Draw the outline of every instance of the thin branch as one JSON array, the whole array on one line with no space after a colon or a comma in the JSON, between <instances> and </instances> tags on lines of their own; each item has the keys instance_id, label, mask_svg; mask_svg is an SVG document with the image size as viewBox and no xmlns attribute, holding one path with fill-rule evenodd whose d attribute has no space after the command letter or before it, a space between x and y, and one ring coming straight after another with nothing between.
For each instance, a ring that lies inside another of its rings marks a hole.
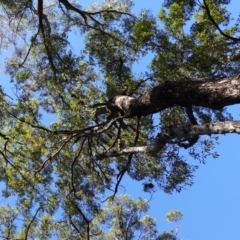
<instances>
[{"instance_id":1,"label":"thin branch","mask_svg":"<svg viewBox=\"0 0 240 240\"><path fill-rule=\"evenodd\" d=\"M136 146L138 141L139 136L139 132L140 122L141 116L137 116L137 122L136 135L134 141L134 145L132 146Z\"/></svg>"},{"instance_id":2,"label":"thin branch","mask_svg":"<svg viewBox=\"0 0 240 240\"><path fill-rule=\"evenodd\" d=\"M59 0L59 2L63 4L67 10L71 10L76 12L79 13L84 20L85 24L87 24L87 20L86 13L83 11L75 7L66 0Z\"/></svg>"},{"instance_id":3,"label":"thin branch","mask_svg":"<svg viewBox=\"0 0 240 240\"><path fill-rule=\"evenodd\" d=\"M191 137L183 141L188 141L188 143L179 143L180 148L181 147L184 147L186 149L194 145L199 140L199 136L198 135L192 136ZM193 113L193 110L191 105L185 108L186 110L186 112L191 123L191 124L196 125L198 125L198 123Z\"/></svg>"},{"instance_id":4,"label":"thin branch","mask_svg":"<svg viewBox=\"0 0 240 240\"><path fill-rule=\"evenodd\" d=\"M63 4L67 10L71 10L81 15L81 16L84 20L85 24L88 25L87 22L87 17L88 17L94 22L99 25L104 25L99 22L99 21L92 17L95 15L101 15L103 13L115 13L125 15L132 17L135 17L132 14L125 12L118 11L113 9L109 9L93 12L88 12L75 7L67 0L59 0L59 2Z\"/></svg>"},{"instance_id":5,"label":"thin branch","mask_svg":"<svg viewBox=\"0 0 240 240\"><path fill-rule=\"evenodd\" d=\"M76 198L76 199L81 200L77 195L76 192L77 192L74 185L74 165L80 155L81 152L85 141L86 141L86 137L85 139L83 139L80 149L78 151L77 155L75 156L73 162L72 160L71 169L71 183L74 195Z\"/></svg>"},{"instance_id":6,"label":"thin branch","mask_svg":"<svg viewBox=\"0 0 240 240\"><path fill-rule=\"evenodd\" d=\"M6 140L8 141L9 139L6 135L0 132L0 137L1 137Z\"/></svg>"},{"instance_id":7,"label":"thin branch","mask_svg":"<svg viewBox=\"0 0 240 240\"><path fill-rule=\"evenodd\" d=\"M98 13L97 12L92 13L81 10L77 8L72 5L66 0L59 0L59 3L61 3L64 5L67 10L71 10L76 12L80 14L83 18L84 20L84 24L82 24L78 22L77 24L78 26L80 25L84 27L87 27L91 29L99 32L113 39L118 42L120 42L123 44L128 45L125 41L120 39L113 35L113 34L106 32L100 28L92 25L89 25L87 21L87 17L88 17L94 22L98 24L96 25L103 26L103 24L102 24L90 15L94 15ZM64 10L61 5L62 4L59 4L60 7L63 12L71 21L75 22ZM111 12L116 12L116 10L103 10L103 11L99 11L99 14L104 12L105 11L108 12L113 11ZM118 11L119 14L123 14L128 15L134 17L134 16L128 13L120 12ZM131 45L130 47L132 47Z\"/></svg>"},{"instance_id":8,"label":"thin branch","mask_svg":"<svg viewBox=\"0 0 240 240\"><path fill-rule=\"evenodd\" d=\"M152 77L148 77L150 78L147 78L143 80L141 80L129 94L129 96L133 95L134 92L140 87L141 87L141 85L145 82L149 80L152 80Z\"/></svg>"},{"instance_id":9,"label":"thin branch","mask_svg":"<svg viewBox=\"0 0 240 240\"><path fill-rule=\"evenodd\" d=\"M83 212L81 208L70 198L69 199L69 200L75 207L83 218L84 222L85 221L87 225L87 232L88 238L86 239L90 240L89 233L90 235L90 226L89 226L91 221L89 220L88 219L84 213Z\"/></svg>"},{"instance_id":10,"label":"thin branch","mask_svg":"<svg viewBox=\"0 0 240 240\"><path fill-rule=\"evenodd\" d=\"M28 226L26 231L25 240L29 239L28 238L28 233L32 224L36 217L40 209L42 209L41 205L37 210L35 214L31 220L31 221Z\"/></svg>"},{"instance_id":11,"label":"thin branch","mask_svg":"<svg viewBox=\"0 0 240 240\"><path fill-rule=\"evenodd\" d=\"M128 115L120 116L113 119L107 120L107 121L100 124L95 125L78 130L58 130L53 132L53 133L58 134L62 134L71 135L72 137L76 137L77 140L74 141L76 142L78 141L80 137L79 134L87 135L89 134L93 135L97 135L104 132L110 128L113 124L122 119L131 117L133 115L129 114ZM90 131L89 133L85 133L88 131Z\"/></svg>"},{"instance_id":12,"label":"thin branch","mask_svg":"<svg viewBox=\"0 0 240 240\"><path fill-rule=\"evenodd\" d=\"M54 64L53 58L52 57L51 52L48 46L45 33L43 21L44 16L43 9L43 0L38 0L38 8L39 24L39 28L41 31L43 38L43 42L47 53L48 59L54 73L54 74L56 78L56 68Z\"/></svg>"},{"instance_id":13,"label":"thin branch","mask_svg":"<svg viewBox=\"0 0 240 240\"><path fill-rule=\"evenodd\" d=\"M35 125L27 121L23 118L20 118L13 114L6 108L3 110L7 111L7 113L19 121L25 123L30 126L34 128L40 129L50 133L55 133L55 132L45 127L39 125Z\"/></svg>"},{"instance_id":14,"label":"thin branch","mask_svg":"<svg viewBox=\"0 0 240 240\"><path fill-rule=\"evenodd\" d=\"M36 176L36 174L40 172L44 167L45 169L45 165L46 165L48 161L52 160L56 155L60 153L60 152L63 148L73 137L74 136L69 136L59 148L50 156L44 161L40 167L40 168L35 171L34 176Z\"/></svg>"},{"instance_id":15,"label":"thin branch","mask_svg":"<svg viewBox=\"0 0 240 240\"><path fill-rule=\"evenodd\" d=\"M73 227L79 234L80 236L81 234L81 233L77 227L74 223L70 215L69 217L69 221L70 223Z\"/></svg>"},{"instance_id":16,"label":"thin branch","mask_svg":"<svg viewBox=\"0 0 240 240\"><path fill-rule=\"evenodd\" d=\"M229 39L236 41L240 41L240 38L237 38L230 36L222 31L221 29L212 16L209 8L206 2L206 0L203 0L204 6L205 9L209 19L217 29L220 33L220 34Z\"/></svg>"},{"instance_id":17,"label":"thin branch","mask_svg":"<svg viewBox=\"0 0 240 240\"><path fill-rule=\"evenodd\" d=\"M19 68L21 68L25 63L30 53L35 41L36 41L36 39L40 31L40 27L37 32L32 38L30 46L28 49L27 53L24 58L23 62L19 65Z\"/></svg>"},{"instance_id":18,"label":"thin branch","mask_svg":"<svg viewBox=\"0 0 240 240\"><path fill-rule=\"evenodd\" d=\"M8 163L12 168L16 170L16 172L20 174L23 180L25 180L26 184L28 184L32 186L33 187L32 183L30 183L32 182L28 180L21 171L21 170L18 169L16 165L15 167L15 164L11 162L5 154L0 150L0 156L1 154L4 159L7 165ZM5 143L5 147L6 145L6 144L8 141Z\"/></svg>"},{"instance_id":19,"label":"thin branch","mask_svg":"<svg viewBox=\"0 0 240 240\"><path fill-rule=\"evenodd\" d=\"M116 195L118 191L118 188L121 182L123 177L128 170L131 164L132 159L133 157L133 153L130 153L128 157L128 160L124 169L120 171L117 177L117 182L115 188L114 193L111 197L113 200Z\"/></svg>"},{"instance_id":20,"label":"thin branch","mask_svg":"<svg viewBox=\"0 0 240 240\"><path fill-rule=\"evenodd\" d=\"M119 139L121 142L121 124L122 126L121 122L120 125L117 129L117 134L115 134L115 138L113 142L106 151L106 152L110 152L108 151L111 150L116 144Z\"/></svg>"}]
</instances>

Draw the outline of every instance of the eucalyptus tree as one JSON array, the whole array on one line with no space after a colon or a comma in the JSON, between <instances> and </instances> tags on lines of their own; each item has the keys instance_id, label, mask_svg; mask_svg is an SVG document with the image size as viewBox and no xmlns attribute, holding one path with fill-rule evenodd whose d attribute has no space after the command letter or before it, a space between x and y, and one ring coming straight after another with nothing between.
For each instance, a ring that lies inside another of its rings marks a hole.
<instances>
[{"instance_id":1,"label":"eucalyptus tree","mask_svg":"<svg viewBox=\"0 0 240 240\"><path fill-rule=\"evenodd\" d=\"M194 0L166 0L159 12L158 16L153 16L149 10L144 10L137 16L132 13L133 2L129 0L107 0L102 3L96 3L84 10L78 2L65 0L51 1L10 0L0 2L1 7L0 14L1 21L0 34L2 51L8 49L8 56L4 63L6 73L10 75L13 94L5 90L9 86L3 81L1 86L0 179L4 184L3 196L15 200L14 207L6 206L0 208L1 234L4 239L47 239L54 235L62 239L156 239L158 235L155 221L148 216L142 217L147 209L147 203L141 199L135 202L125 196L117 196L124 176L128 175L131 179L143 183L143 191L151 192L157 188L169 193L180 190L193 184L193 176L197 166L190 163L181 155L180 148L202 163L208 155L218 156L212 149L218 134L239 132L240 122L233 119L225 107L240 103L239 47L240 43L238 21L233 22L227 8L230 1L203 0L202 2ZM141 71L133 66L148 55L152 56L148 68ZM165 233L158 238L165 239L174 235ZM103 207L103 202L108 202L107 208Z\"/></svg>"}]
</instances>

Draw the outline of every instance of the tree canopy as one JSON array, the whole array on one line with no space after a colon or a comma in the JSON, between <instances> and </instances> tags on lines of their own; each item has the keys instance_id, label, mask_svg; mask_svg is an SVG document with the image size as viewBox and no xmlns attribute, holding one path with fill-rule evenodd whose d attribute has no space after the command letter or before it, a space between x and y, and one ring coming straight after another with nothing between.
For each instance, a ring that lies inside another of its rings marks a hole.
<instances>
[{"instance_id":1,"label":"tree canopy","mask_svg":"<svg viewBox=\"0 0 240 240\"><path fill-rule=\"evenodd\" d=\"M0 235L5 239L49 239L54 235L60 239L160 239L177 239L176 232L158 234L155 220L147 215L148 202L140 198L135 202L127 195L118 195L123 178L127 176L143 185L143 191L151 193L156 190L168 193L177 192L193 184L194 173L200 163L205 162L208 156L219 156L213 149L218 134L240 132L240 122L233 119L227 111L226 106L240 103L240 38L239 19L233 20L227 9L230 0L165 0L157 16L153 16L150 10L144 9L137 15L133 14L134 1L128 0L106 0L102 3L95 3L85 10L81 5L81 1L56 0L56 1L31 0L5 1L0 0L0 48L8 52L4 67L5 72L11 77L11 83L14 93L7 91L7 84L2 82L0 92L1 119L0 138L0 180L5 184L1 194L6 198L13 198L15 202L14 206L4 206L0 208ZM151 58L148 66L141 71L134 66L147 56ZM167 216L171 221L178 221L182 216L180 212L174 211ZM197 160L195 164L189 163L182 153L184 151ZM78 47L75 52L73 45ZM58 218L54 217L57 212Z\"/></svg>"}]
</instances>

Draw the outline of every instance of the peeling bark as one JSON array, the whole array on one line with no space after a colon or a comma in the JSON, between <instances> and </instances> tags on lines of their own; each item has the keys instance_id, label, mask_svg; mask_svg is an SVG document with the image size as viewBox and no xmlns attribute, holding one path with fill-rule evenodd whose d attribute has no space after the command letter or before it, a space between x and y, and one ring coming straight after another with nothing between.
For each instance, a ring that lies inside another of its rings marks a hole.
<instances>
[{"instance_id":1,"label":"peeling bark","mask_svg":"<svg viewBox=\"0 0 240 240\"><path fill-rule=\"evenodd\" d=\"M186 107L191 105L196 106L200 106L209 108L214 109L220 109L226 106L232 105L240 103L240 74L230 77L206 82L198 81L172 82L166 82L163 84L155 87L149 91L137 98L130 97L126 96L118 96L114 97L111 101L111 106L129 113L133 115L142 115L144 116L150 114L155 113L160 111L177 105Z\"/></svg>"}]
</instances>

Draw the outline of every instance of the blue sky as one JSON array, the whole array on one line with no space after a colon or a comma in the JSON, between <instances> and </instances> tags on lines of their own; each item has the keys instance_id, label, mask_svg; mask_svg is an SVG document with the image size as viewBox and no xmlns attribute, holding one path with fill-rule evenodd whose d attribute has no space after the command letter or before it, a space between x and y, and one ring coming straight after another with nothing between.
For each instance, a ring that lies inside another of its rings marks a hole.
<instances>
[{"instance_id":1,"label":"blue sky","mask_svg":"<svg viewBox=\"0 0 240 240\"><path fill-rule=\"evenodd\" d=\"M240 188L238 184L240 183L240 136L234 134L230 134L225 136L220 136L219 141L220 144L216 147L216 151L220 154L220 158L214 159L208 158L206 165L201 165L195 174L194 185L190 188L179 193L168 195L159 190L154 195L150 203L150 208L149 215L157 219L158 225L160 231L168 230L175 227L175 226L166 222L165 217L166 213L173 209L179 210L183 213L184 217L180 225L179 237L185 240L240 240ZM151 0L147 1L141 0L136 0L134 11L137 13L142 8L152 9L153 13L156 15L161 7L162 1L156 0ZM142 197L149 198L149 195L142 193L142 184L137 184L125 179L126 187L130 194L133 198ZM228 108L233 115L235 120L239 120L240 111L238 105ZM234 13L239 9L240 13L239 0L234 0L229 7L229 10ZM94 1L84 0L83 7L87 6ZM0 199L0 205L7 202ZM136 66L136 71L138 70L138 66ZM6 79L6 76L1 79Z\"/></svg>"}]
</instances>

